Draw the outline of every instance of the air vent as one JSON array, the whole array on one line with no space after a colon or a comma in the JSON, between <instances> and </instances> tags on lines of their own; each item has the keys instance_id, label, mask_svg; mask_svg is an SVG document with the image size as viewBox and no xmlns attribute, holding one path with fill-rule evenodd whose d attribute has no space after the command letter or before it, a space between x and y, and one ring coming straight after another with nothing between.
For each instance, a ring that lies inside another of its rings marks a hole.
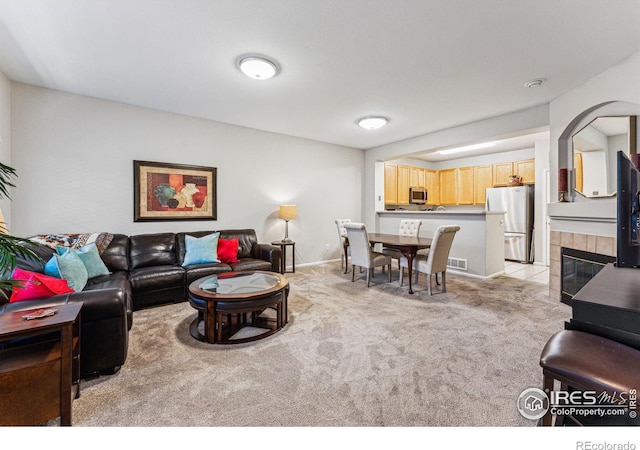
<instances>
[{"instance_id":1,"label":"air vent","mask_svg":"<svg viewBox=\"0 0 640 450\"><path fill-rule=\"evenodd\" d=\"M447 267L458 270L467 271L467 259L449 257L447 260Z\"/></svg>"}]
</instances>

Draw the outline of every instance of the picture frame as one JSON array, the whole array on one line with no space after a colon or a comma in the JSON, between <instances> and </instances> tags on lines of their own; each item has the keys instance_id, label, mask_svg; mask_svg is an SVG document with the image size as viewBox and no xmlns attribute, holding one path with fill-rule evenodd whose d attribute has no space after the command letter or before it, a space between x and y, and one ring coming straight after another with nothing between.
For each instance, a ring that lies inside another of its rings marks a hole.
<instances>
[{"instance_id":1,"label":"picture frame","mask_svg":"<svg viewBox=\"0 0 640 450\"><path fill-rule=\"evenodd\" d=\"M180 164L134 160L134 222L155 221L212 220L217 220L217 168Z\"/></svg>"}]
</instances>

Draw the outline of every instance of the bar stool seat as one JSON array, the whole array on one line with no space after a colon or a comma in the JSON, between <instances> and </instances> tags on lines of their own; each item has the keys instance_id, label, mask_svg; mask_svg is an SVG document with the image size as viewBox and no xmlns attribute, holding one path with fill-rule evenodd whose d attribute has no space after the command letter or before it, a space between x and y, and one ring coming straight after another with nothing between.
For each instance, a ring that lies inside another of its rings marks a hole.
<instances>
[{"instance_id":1,"label":"bar stool seat","mask_svg":"<svg viewBox=\"0 0 640 450\"><path fill-rule=\"evenodd\" d=\"M588 333L572 330L563 330L552 336L546 344L541 354L540 365L543 369L544 387L547 392L554 390L554 380L560 381L562 389L572 388L583 391L588 390L607 393L612 396L616 393L618 398L622 392L628 392L632 389L640 389L640 351L612 340ZM552 417L549 411L542 421L542 426L548 426L552 424Z\"/></svg>"}]
</instances>

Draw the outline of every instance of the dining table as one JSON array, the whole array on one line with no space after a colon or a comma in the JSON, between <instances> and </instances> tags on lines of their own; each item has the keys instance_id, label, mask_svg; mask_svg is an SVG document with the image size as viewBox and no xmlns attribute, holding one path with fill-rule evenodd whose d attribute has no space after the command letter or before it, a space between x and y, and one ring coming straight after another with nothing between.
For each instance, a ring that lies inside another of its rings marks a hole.
<instances>
[{"instance_id":1,"label":"dining table","mask_svg":"<svg viewBox=\"0 0 640 450\"><path fill-rule=\"evenodd\" d=\"M413 261L418 251L422 249L427 249L431 247L432 242L432 238L415 237L403 235L376 233L368 233L369 242L372 246L376 244L381 244L385 247L398 250L401 254L407 258L408 265L409 285L409 293L413 295L412 282ZM347 261L347 253L348 241L345 239L344 247L345 261ZM347 264L345 264L345 273L347 273Z\"/></svg>"}]
</instances>

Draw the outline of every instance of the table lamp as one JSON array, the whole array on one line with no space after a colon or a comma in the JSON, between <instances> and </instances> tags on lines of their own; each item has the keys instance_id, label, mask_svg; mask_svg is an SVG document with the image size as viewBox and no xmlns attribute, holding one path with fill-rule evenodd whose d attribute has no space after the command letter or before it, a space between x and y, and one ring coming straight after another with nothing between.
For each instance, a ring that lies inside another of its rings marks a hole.
<instances>
[{"instance_id":1,"label":"table lamp","mask_svg":"<svg viewBox=\"0 0 640 450\"><path fill-rule=\"evenodd\" d=\"M288 236L288 220L292 220L297 218L297 205L281 205L279 211L279 218L285 221L285 236L282 242L293 242Z\"/></svg>"}]
</instances>

